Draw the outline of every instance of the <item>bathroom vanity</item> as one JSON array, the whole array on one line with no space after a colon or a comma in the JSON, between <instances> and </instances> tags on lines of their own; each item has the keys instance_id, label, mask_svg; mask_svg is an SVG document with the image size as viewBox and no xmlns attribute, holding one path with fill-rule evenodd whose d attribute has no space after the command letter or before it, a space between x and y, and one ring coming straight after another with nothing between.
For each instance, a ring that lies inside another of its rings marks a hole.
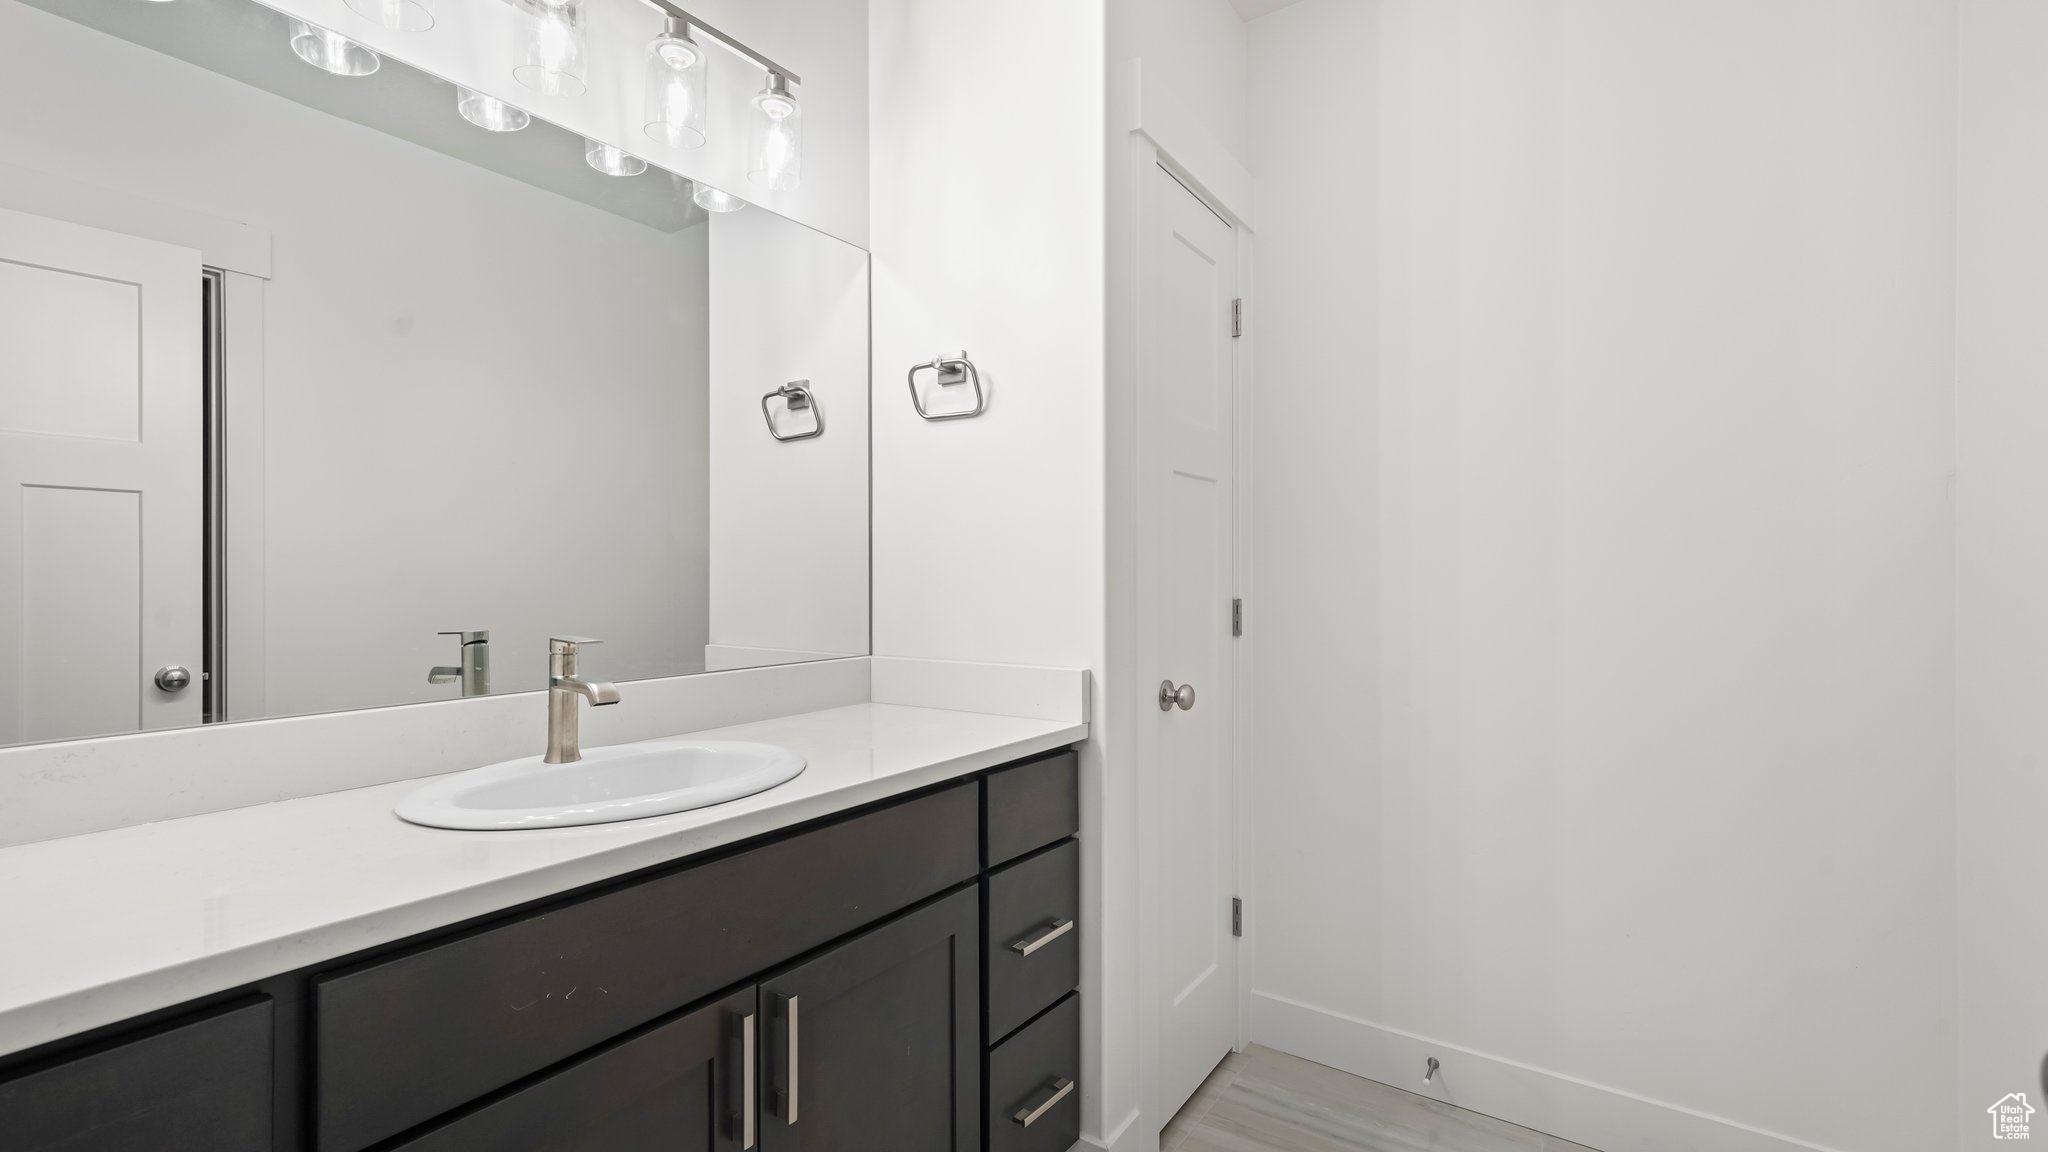
<instances>
[{"instance_id":1,"label":"bathroom vanity","mask_svg":"<svg viewBox=\"0 0 2048 1152\"><path fill-rule=\"evenodd\" d=\"M439 0L0 0L1 103L24 111L0 153L0 707L0 1152L634 1152L657 1149L1065 1152L1081 1124L1078 744L1088 739L1086 672L872 655L866 13L860 0L747 17L743 43L672 4ZM801 123L824 151L801 183ZM633 801L584 827L596 794Z\"/></svg>"},{"instance_id":2,"label":"bathroom vanity","mask_svg":"<svg viewBox=\"0 0 2048 1152\"><path fill-rule=\"evenodd\" d=\"M204 1149L208 1152L522 1149L852 1149L1064 1152L1079 1132L1079 817L1075 754L1059 749L285 973L0 1059L0 1145L12 1152ZM420 836L494 836L406 829Z\"/></svg>"}]
</instances>

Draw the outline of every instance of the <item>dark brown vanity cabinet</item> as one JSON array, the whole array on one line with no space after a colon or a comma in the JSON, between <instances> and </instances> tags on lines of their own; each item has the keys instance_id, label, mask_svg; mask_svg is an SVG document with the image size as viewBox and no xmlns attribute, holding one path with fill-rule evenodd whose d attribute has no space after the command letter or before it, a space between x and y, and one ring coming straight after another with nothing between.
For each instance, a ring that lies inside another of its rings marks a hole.
<instances>
[{"instance_id":1,"label":"dark brown vanity cabinet","mask_svg":"<svg viewBox=\"0 0 2048 1152\"><path fill-rule=\"evenodd\" d=\"M976 877L979 789L969 781L700 862L508 917L500 922L430 945L398 950L312 978L313 1104L317 1152L356 1152L663 1016L747 981Z\"/></svg>"},{"instance_id":2,"label":"dark brown vanity cabinet","mask_svg":"<svg viewBox=\"0 0 2048 1152\"><path fill-rule=\"evenodd\" d=\"M114 1028L0 1059L0 1152L912 1152L1066 1152L1078 1139L1078 803L1075 755L1062 751L324 965L153 1017L146 1027Z\"/></svg>"}]
</instances>

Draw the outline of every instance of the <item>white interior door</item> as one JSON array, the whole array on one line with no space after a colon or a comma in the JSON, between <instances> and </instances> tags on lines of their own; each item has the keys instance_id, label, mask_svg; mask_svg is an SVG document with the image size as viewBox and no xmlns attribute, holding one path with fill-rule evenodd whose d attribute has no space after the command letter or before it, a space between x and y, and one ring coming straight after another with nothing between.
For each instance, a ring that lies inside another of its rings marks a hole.
<instances>
[{"instance_id":1,"label":"white interior door","mask_svg":"<svg viewBox=\"0 0 2048 1152\"><path fill-rule=\"evenodd\" d=\"M0 743L48 740L199 723L201 717L203 418L200 254L190 249L0 209ZM166 665L189 668L193 682L178 693L157 689L154 673Z\"/></svg>"},{"instance_id":2,"label":"white interior door","mask_svg":"<svg viewBox=\"0 0 2048 1152\"><path fill-rule=\"evenodd\" d=\"M1140 260L1139 403L1140 533L1140 693L1158 694L1162 680L1192 689L1193 708L1141 705L1140 751L1149 777L1141 849L1150 855L1145 935L1158 1030L1157 1089L1161 1118L1173 1114L1236 1043L1237 952L1231 921L1235 866L1231 601L1233 585L1233 302L1236 292L1234 230L1164 169L1154 166L1146 176Z\"/></svg>"}]
</instances>

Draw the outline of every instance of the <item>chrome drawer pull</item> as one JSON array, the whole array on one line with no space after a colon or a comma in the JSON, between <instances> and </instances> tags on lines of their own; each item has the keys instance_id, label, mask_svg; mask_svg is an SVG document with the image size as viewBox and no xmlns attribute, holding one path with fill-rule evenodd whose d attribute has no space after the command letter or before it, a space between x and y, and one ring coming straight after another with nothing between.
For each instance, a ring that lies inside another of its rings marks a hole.
<instances>
[{"instance_id":1,"label":"chrome drawer pull","mask_svg":"<svg viewBox=\"0 0 2048 1152\"><path fill-rule=\"evenodd\" d=\"M742 1151L753 1149L756 1143L757 1111L755 1076L756 1054L756 1015L750 1012L743 1017L743 1062L742 1139Z\"/></svg>"},{"instance_id":2,"label":"chrome drawer pull","mask_svg":"<svg viewBox=\"0 0 2048 1152\"><path fill-rule=\"evenodd\" d=\"M1074 926L1072 919L1058 919L1051 922L1047 928L1035 937L1016 941L1010 947L1022 956L1029 956L1053 941L1070 932Z\"/></svg>"},{"instance_id":3,"label":"chrome drawer pull","mask_svg":"<svg viewBox=\"0 0 2048 1152\"><path fill-rule=\"evenodd\" d=\"M1073 1091L1075 1085L1072 1080L1064 1078L1055 1078L1044 1087L1050 1091L1050 1095L1035 1107L1027 1106L1018 1110L1012 1119L1021 1126L1028 1128Z\"/></svg>"},{"instance_id":4,"label":"chrome drawer pull","mask_svg":"<svg viewBox=\"0 0 2048 1152\"><path fill-rule=\"evenodd\" d=\"M785 1010L787 1026L786 1065L786 1105L784 1119L787 1125L795 1125L799 1119L799 1081L800 1051L799 996L792 995L785 998Z\"/></svg>"}]
</instances>

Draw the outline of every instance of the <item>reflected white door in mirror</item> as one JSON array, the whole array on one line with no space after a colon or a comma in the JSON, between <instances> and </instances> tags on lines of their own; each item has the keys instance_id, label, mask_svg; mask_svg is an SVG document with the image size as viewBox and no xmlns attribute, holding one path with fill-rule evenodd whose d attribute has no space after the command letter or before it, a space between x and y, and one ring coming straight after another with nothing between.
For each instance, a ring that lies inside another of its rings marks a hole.
<instances>
[{"instance_id":1,"label":"reflected white door in mirror","mask_svg":"<svg viewBox=\"0 0 2048 1152\"><path fill-rule=\"evenodd\" d=\"M201 434L199 254L187 248L0 209L0 495L0 651L20 658L0 660L0 744L69 738L199 722L201 691L157 670L201 665Z\"/></svg>"}]
</instances>

